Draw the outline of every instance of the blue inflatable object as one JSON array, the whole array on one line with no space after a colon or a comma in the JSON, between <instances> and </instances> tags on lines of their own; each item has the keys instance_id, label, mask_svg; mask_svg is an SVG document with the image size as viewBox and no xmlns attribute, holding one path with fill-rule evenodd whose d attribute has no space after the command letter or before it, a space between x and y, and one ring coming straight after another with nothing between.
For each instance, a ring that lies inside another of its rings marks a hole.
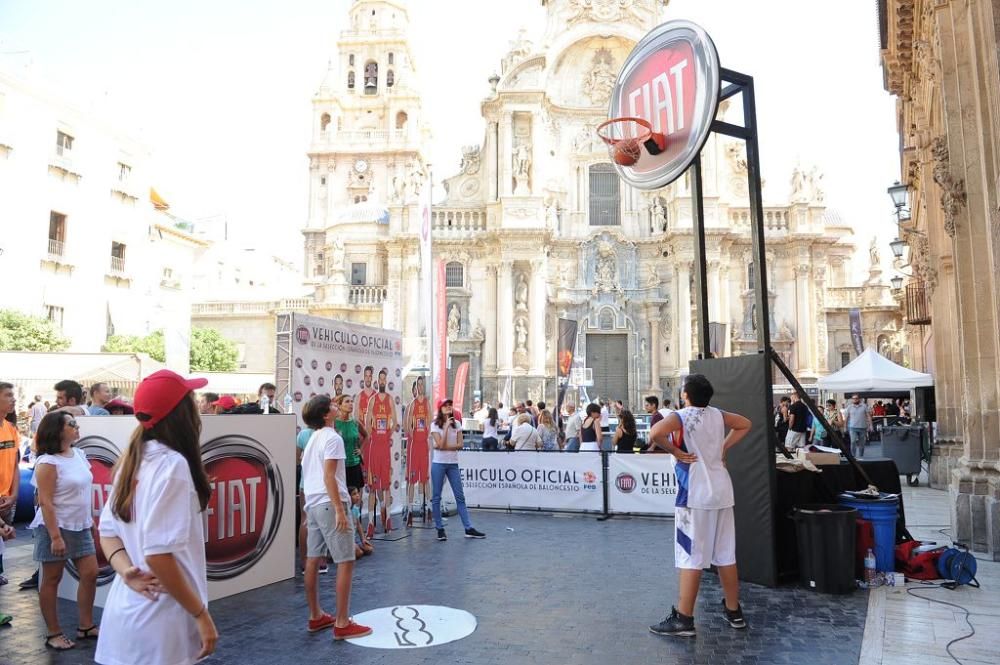
<instances>
[{"instance_id":1,"label":"blue inflatable object","mask_svg":"<svg viewBox=\"0 0 1000 665\"><path fill-rule=\"evenodd\" d=\"M876 570L882 572L893 572L895 568L895 550L896 524L898 512L898 496L882 493L879 498L864 499L848 494L841 494L838 498L839 503L856 509L862 518L872 523L874 532L876 564Z\"/></svg>"},{"instance_id":2,"label":"blue inflatable object","mask_svg":"<svg viewBox=\"0 0 1000 665\"><path fill-rule=\"evenodd\" d=\"M30 523L34 516L34 487L31 483L33 476L33 469L20 467L20 480L15 517L15 523Z\"/></svg>"}]
</instances>

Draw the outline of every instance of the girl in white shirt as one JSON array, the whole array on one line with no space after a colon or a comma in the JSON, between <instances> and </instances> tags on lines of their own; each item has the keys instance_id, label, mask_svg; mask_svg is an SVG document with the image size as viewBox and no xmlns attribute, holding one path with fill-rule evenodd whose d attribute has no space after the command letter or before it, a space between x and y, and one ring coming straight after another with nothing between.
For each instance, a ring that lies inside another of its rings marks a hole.
<instances>
[{"instance_id":1,"label":"girl in white shirt","mask_svg":"<svg viewBox=\"0 0 1000 665\"><path fill-rule=\"evenodd\" d=\"M93 618L93 612L98 567L92 528L91 490L93 479L89 463L81 450L72 446L79 438L79 427L74 416L64 411L56 411L43 417L37 430L36 441L38 455L32 482L38 491L38 508L31 525L35 535L34 559L42 565L43 573L39 589L39 603L47 628L45 648L61 651L76 646L61 630L57 610L57 591L67 559L73 561L79 573L77 599L79 621L76 636L77 640L96 639L98 630Z\"/></svg>"},{"instance_id":2,"label":"girl in white shirt","mask_svg":"<svg viewBox=\"0 0 1000 665\"><path fill-rule=\"evenodd\" d=\"M190 665L214 652L218 634L208 608L207 574L202 514L212 493L202 461L200 443L201 420L191 391L205 386L206 379L187 380L168 370L162 370L146 378L137 389L134 402L135 414L140 423L119 463L113 486L100 519L101 546L116 574L103 612L101 633L95 656L96 662L108 665L131 665L137 663L172 665Z\"/></svg>"}]
</instances>

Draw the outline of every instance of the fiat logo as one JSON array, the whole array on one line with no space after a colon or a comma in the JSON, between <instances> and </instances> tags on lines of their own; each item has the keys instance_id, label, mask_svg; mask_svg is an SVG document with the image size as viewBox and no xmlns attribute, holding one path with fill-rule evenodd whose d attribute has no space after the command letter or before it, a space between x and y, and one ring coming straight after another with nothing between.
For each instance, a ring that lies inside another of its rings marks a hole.
<instances>
[{"instance_id":1,"label":"fiat logo","mask_svg":"<svg viewBox=\"0 0 1000 665\"><path fill-rule=\"evenodd\" d=\"M223 580L235 577L252 567L263 557L275 539L282 514L283 483L279 469L265 447L255 439L241 435L226 435L209 441L202 446L202 456L213 492L204 514L205 519L207 574L209 580Z\"/></svg>"},{"instance_id":2,"label":"fiat logo","mask_svg":"<svg viewBox=\"0 0 1000 665\"><path fill-rule=\"evenodd\" d=\"M628 494L634 491L637 487L637 483L633 475L624 471L618 475L615 480L616 486L620 492Z\"/></svg>"},{"instance_id":3,"label":"fiat logo","mask_svg":"<svg viewBox=\"0 0 1000 665\"><path fill-rule=\"evenodd\" d=\"M310 334L308 328L305 326L299 326L296 330L296 338L299 343L304 345L308 343L310 339Z\"/></svg>"},{"instance_id":4,"label":"fiat logo","mask_svg":"<svg viewBox=\"0 0 1000 665\"><path fill-rule=\"evenodd\" d=\"M79 440L74 446L83 451L89 463L93 477L91 494L92 500L92 510L95 527L99 526L100 516L113 487L114 467L121 453L117 446L109 440L100 436L87 436ZM98 574L97 585L101 586L110 583L115 578L115 572L107 561L100 547L97 547ZM73 578L79 580L79 575L72 560L67 560L66 567Z\"/></svg>"}]
</instances>

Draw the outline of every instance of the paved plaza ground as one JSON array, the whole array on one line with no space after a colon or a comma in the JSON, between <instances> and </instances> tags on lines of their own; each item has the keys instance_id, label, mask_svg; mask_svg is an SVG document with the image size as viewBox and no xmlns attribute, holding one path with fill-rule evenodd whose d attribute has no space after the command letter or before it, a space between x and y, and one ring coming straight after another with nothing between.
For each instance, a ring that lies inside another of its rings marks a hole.
<instances>
[{"instance_id":1,"label":"paved plaza ground","mask_svg":"<svg viewBox=\"0 0 1000 665\"><path fill-rule=\"evenodd\" d=\"M741 594L750 628L742 633L729 628L716 609L722 594L715 578L707 574L697 612L698 637L692 641L652 636L646 626L661 620L677 597L671 520L632 518L600 522L586 516L473 511L475 524L489 535L486 540L465 540L456 517L451 519L447 543L436 542L433 530L413 529L409 538L378 543L375 556L360 562L356 569L352 612L403 604L444 605L469 611L480 621L477 630L466 639L430 648L389 651L333 642L328 632L310 635L303 629L307 616L301 577L212 603L211 608L221 634L219 651L207 663L246 664L302 663L387 664L453 663L474 665L654 663L889 665L954 663L944 650L947 642L968 632L964 612L914 597L898 587L841 596L819 595L791 585L773 589L744 584ZM14 626L0 629L0 665L92 663L94 643L60 655L45 651L42 642L44 631L34 591L18 591L15 584L33 571L30 536L22 530L6 557L11 584L0 589L0 609L15 616ZM923 594L970 608L977 635L952 647L963 663L1000 663L1000 647L994 638L1000 626L999 563L979 560L981 591L965 587L953 591L908 585ZM916 536L945 542L948 522L946 493L922 487L904 489L909 523ZM67 632L76 626L75 604L61 600L60 617ZM325 609L334 609L333 575L320 577Z\"/></svg>"}]
</instances>

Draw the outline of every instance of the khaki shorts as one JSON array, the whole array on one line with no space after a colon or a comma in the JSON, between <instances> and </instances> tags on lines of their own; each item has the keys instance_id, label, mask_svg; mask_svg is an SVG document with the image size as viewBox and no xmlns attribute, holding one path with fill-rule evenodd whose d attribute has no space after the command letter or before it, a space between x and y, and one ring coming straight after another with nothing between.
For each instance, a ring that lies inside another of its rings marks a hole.
<instances>
[{"instance_id":1,"label":"khaki shorts","mask_svg":"<svg viewBox=\"0 0 1000 665\"><path fill-rule=\"evenodd\" d=\"M342 563L355 561L354 526L352 521L351 506L347 501L343 503L344 508L350 528L344 531L336 531L336 512L331 503L325 503L315 506L306 508L308 534L307 539L307 556L312 558L325 557L328 553L332 556L334 563Z\"/></svg>"}]
</instances>

